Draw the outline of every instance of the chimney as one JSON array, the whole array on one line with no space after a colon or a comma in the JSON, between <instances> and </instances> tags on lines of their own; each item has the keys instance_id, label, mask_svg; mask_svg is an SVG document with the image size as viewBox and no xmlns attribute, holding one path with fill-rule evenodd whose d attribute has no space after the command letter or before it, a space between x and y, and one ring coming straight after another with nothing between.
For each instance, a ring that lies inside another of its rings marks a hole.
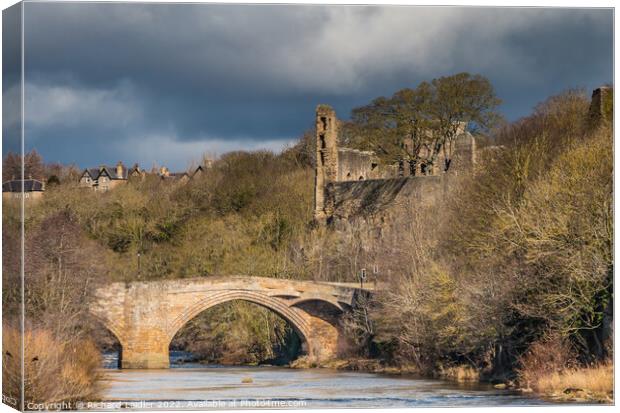
<instances>
[{"instance_id":1,"label":"chimney","mask_svg":"<svg viewBox=\"0 0 620 413\"><path fill-rule=\"evenodd\" d=\"M122 178L123 177L123 173L124 169L123 165L121 161L120 160L116 166L116 174L118 178Z\"/></svg>"}]
</instances>

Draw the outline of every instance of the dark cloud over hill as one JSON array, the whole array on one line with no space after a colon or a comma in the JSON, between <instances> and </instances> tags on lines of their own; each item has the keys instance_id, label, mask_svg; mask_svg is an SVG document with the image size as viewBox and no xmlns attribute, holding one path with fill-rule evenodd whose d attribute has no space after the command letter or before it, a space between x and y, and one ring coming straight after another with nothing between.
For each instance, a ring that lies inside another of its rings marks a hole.
<instances>
[{"instance_id":1,"label":"dark cloud over hill","mask_svg":"<svg viewBox=\"0 0 620 413\"><path fill-rule=\"evenodd\" d=\"M352 107L426 79L462 71L480 73L491 79L504 103L501 110L511 119L527 114L537 102L568 87L582 86L590 88L612 80L612 10L383 7L267 6L163 4L81 4L27 3L25 7L26 89L27 146L36 148L50 161L75 162L82 166L110 163L118 159L150 165L153 161L181 169L203 152L222 152L235 149L280 148L311 126L315 104L330 103L346 118ZM16 85L5 84L4 96L19 92ZM10 122L4 122L5 134L10 131Z\"/></svg>"}]
</instances>

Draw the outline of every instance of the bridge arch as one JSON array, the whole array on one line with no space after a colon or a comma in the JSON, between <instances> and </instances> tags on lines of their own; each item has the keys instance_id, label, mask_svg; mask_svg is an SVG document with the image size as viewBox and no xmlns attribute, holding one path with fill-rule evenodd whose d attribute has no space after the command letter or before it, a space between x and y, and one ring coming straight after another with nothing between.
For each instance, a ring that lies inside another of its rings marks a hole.
<instances>
[{"instance_id":1,"label":"bridge arch","mask_svg":"<svg viewBox=\"0 0 620 413\"><path fill-rule=\"evenodd\" d=\"M122 329L115 320L108 319L103 317L95 313L91 309L90 314L96 322L106 328L116 339L122 348L125 346L125 340L122 333L121 334Z\"/></svg>"},{"instance_id":2,"label":"bridge arch","mask_svg":"<svg viewBox=\"0 0 620 413\"><path fill-rule=\"evenodd\" d=\"M239 300L250 302L261 306L274 312L288 322L299 336L302 342L302 351L309 352L311 348L308 341L312 339L310 322L299 309L289 306L283 301L265 294L246 290L234 290L215 293L202 298L188 307L171 321L166 334L171 342L177 332L191 320L203 312L213 307L230 301Z\"/></svg>"},{"instance_id":3,"label":"bridge arch","mask_svg":"<svg viewBox=\"0 0 620 413\"><path fill-rule=\"evenodd\" d=\"M91 311L117 338L122 348L122 368L169 368L169 346L178 331L198 314L222 303L237 300L253 303L274 312L285 320L300 338L303 353L315 360L327 360L337 355L347 344L340 325L342 314L349 310L360 287L353 284L307 281L245 276L228 276L150 281L118 282L98 288L96 292L97 299L92 304Z\"/></svg>"},{"instance_id":4,"label":"bridge arch","mask_svg":"<svg viewBox=\"0 0 620 413\"><path fill-rule=\"evenodd\" d=\"M121 368L123 354L123 350L126 345L126 341L121 332L120 326L112 320L107 319L95 313L91 310L89 314L91 321L88 326L91 335L96 343L98 348L101 353L102 359L106 368ZM106 354L106 352L111 352L111 360Z\"/></svg>"}]
</instances>

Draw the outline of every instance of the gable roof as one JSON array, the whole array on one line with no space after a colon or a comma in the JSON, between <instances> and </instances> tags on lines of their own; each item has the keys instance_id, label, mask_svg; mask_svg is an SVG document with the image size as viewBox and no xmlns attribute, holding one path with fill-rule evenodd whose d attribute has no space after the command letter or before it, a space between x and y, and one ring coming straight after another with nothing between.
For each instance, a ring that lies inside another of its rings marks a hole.
<instances>
[{"instance_id":1,"label":"gable roof","mask_svg":"<svg viewBox=\"0 0 620 413\"><path fill-rule=\"evenodd\" d=\"M124 167L121 176L116 173L117 172L116 167L106 166L108 165L103 165L98 168L89 168L85 169L81 176L82 177L87 173L93 180L97 180L100 176L106 174L109 178L114 180L119 179L127 179L129 171L128 169Z\"/></svg>"},{"instance_id":2,"label":"gable roof","mask_svg":"<svg viewBox=\"0 0 620 413\"><path fill-rule=\"evenodd\" d=\"M99 169L97 168L86 168L82 173L80 177L82 178L83 177L86 175L88 175L91 179L95 179L97 178L99 173Z\"/></svg>"},{"instance_id":3,"label":"gable roof","mask_svg":"<svg viewBox=\"0 0 620 413\"><path fill-rule=\"evenodd\" d=\"M122 174L118 176L116 167L106 166L105 165L99 168L102 174L105 170L105 173L112 179L127 179L128 173L128 169L124 167L122 169Z\"/></svg>"},{"instance_id":4,"label":"gable roof","mask_svg":"<svg viewBox=\"0 0 620 413\"><path fill-rule=\"evenodd\" d=\"M24 192L44 191L43 182L33 179L23 180L23 186ZM22 192L22 180L11 180L3 183L2 186L3 192Z\"/></svg>"},{"instance_id":5,"label":"gable roof","mask_svg":"<svg viewBox=\"0 0 620 413\"><path fill-rule=\"evenodd\" d=\"M142 171L137 163L135 165L128 170L127 174L130 175L134 174L135 173L141 174L143 173L143 169Z\"/></svg>"},{"instance_id":6,"label":"gable roof","mask_svg":"<svg viewBox=\"0 0 620 413\"><path fill-rule=\"evenodd\" d=\"M194 171L191 176L191 178L192 178L198 174L199 172L202 173L204 172L204 167L203 169L202 165L199 165Z\"/></svg>"},{"instance_id":7,"label":"gable roof","mask_svg":"<svg viewBox=\"0 0 620 413\"><path fill-rule=\"evenodd\" d=\"M167 175L160 175L161 179L164 180L179 180L184 178L185 177L189 178L189 174L186 172L173 172L175 173L170 173Z\"/></svg>"}]
</instances>

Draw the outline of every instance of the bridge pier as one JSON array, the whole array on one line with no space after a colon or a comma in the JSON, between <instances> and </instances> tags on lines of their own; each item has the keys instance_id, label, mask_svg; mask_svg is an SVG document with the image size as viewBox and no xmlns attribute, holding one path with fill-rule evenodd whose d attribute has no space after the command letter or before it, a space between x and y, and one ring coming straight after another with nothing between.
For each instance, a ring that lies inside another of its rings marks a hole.
<instances>
[{"instance_id":1,"label":"bridge pier","mask_svg":"<svg viewBox=\"0 0 620 413\"><path fill-rule=\"evenodd\" d=\"M140 330L136 331L125 341L122 353L121 368L126 369L164 369L169 368L169 344L170 340L164 332L158 329L151 328L147 330Z\"/></svg>"},{"instance_id":2,"label":"bridge pier","mask_svg":"<svg viewBox=\"0 0 620 413\"><path fill-rule=\"evenodd\" d=\"M306 319L308 320L307 345L306 352L309 357L318 363L330 360L336 358L339 352L344 346L344 338L340 329L335 321L330 322L320 317L307 314Z\"/></svg>"}]
</instances>

